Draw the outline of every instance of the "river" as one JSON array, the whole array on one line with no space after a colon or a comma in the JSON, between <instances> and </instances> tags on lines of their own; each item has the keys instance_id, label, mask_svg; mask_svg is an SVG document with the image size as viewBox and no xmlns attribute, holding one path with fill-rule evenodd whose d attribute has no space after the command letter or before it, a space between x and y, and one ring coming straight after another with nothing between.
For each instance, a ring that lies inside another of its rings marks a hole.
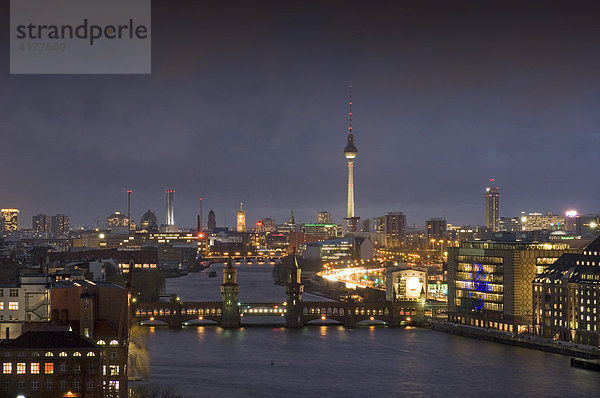
<instances>
[{"instance_id":1,"label":"river","mask_svg":"<svg viewBox=\"0 0 600 398\"><path fill-rule=\"evenodd\" d=\"M195 326L176 330L158 327L149 328L148 345L151 356L152 381L176 385L179 392L188 398L201 397L334 397L375 396L453 397L464 396L508 397L521 396L538 397L597 396L600 389L600 373L569 367L569 357L456 336L419 328L358 327L350 330L339 326L312 326L294 330L277 327L262 327L248 326L233 330L225 330L217 326ZM241 302L285 301L285 288L271 284L271 265L242 265L237 268ZM167 293L177 293L182 300L220 300L219 285L223 279L219 269L217 278L209 278L206 271L167 281ZM321 300L306 294L304 300Z\"/></svg>"}]
</instances>

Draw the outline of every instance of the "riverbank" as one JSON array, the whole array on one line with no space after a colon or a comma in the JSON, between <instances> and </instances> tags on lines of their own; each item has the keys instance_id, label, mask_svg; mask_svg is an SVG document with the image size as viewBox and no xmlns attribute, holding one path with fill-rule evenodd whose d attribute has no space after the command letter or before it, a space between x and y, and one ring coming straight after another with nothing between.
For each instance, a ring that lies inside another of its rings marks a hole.
<instances>
[{"instance_id":1,"label":"riverbank","mask_svg":"<svg viewBox=\"0 0 600 398\"><path fill-rule=\"evenodd\" d=\"M565 342L549 341L533 336L516 336L507 332L496 331L442 321L434 321L429 324L432 330L443 332L451 334L515 346L527 348L587 359L600 359L600 351L593 347L574 345Z\"/></svg>"}]
</instances>

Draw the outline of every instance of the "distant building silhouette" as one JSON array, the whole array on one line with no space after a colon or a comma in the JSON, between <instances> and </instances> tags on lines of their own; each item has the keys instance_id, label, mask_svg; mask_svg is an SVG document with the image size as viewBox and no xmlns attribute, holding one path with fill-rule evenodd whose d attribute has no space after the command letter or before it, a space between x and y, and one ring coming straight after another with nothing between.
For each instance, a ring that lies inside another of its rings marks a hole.
<instances>
[{"instance_id":1,"label":"distant building silhouette","mask_svg":"<svg viewBox=\"0 0 600 398\"><path fill-rule=\"evenodd\" d=\"M142 215L140 226L141 230L144 230L150 232L157 232L158 230L158 221L156 216L149 208L148 211Z\"/></svg>"},{"instance_id":2,"label":"distant building silhouette","mask_svg":"<svg viewBox=\"0 0 600 398\"><path fill-rule=\"evenodd\" d=\"M213 230L216 229L216 220L215 213L213 210L209 210L211 211L208 214L207 227L209 230Z\"/></svg>"}]
</instances>

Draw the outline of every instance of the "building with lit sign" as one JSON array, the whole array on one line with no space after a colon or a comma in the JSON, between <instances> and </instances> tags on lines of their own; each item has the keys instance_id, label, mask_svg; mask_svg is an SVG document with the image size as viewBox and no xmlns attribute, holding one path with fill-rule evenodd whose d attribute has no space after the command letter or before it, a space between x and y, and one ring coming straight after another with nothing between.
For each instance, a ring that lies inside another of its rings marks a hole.
<instances>
[{"instance_id":1,"label":"building with lit sign","mask_svg":"<svg viewBox=\"0 0 600 398\"><path fill-rule=\"evenodd\" d=\"M537 335L556 340L570 341L575 343L596 346L600 346L600 236L590 244L579 254L568 253L563 255L534 279L533 284L533 332Z\"/></svg>"},{"instance_id":2,"label":"building with lit sign","mask_svg":"<svg viewBox=\"0 0 600 398\"><path fill-rule=\"evenodd\" d=\"M423 297L427 298L427 273L426 271L406 266L401 266L397 267L391 267L386 270L386 300L391 302L398 301L416 301Z\"/></svg>"},{"instance_id":3,"label":"building with lit sign","mask_svg":"<svg viewBox=\"0 0 600 398\"><path fill-rule=\"evenodd\" d=\"M536 243L514 242L473 241L463 243L458 247L449 247L448 264L448 314L451 322L512 332L522 332L530 329L533 314L532 303L531 281L564 253L577 252L575 248L571 249L567 243Z\"/></svg>"}]
</instances>

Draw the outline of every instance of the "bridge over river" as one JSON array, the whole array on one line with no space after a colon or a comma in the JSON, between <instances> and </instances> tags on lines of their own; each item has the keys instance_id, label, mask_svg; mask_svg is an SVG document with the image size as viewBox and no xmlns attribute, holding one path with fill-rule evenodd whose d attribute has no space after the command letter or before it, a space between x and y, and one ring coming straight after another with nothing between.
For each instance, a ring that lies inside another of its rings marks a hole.
<instances>
[{"instance_id":1,"label":"bridge over river","mask_svg":"<svg viewBox=\"0 0 600 398\"><path fill-rule=\"evenodd\" d=\"M242 318L256 317L265 323L272 324L274 319L283 319L286 327L301 327L314 321L340 324L346 327L352 327L361 322L382 322L390 326L413 325L424 322L429 318L437 316L438 311L445 306L441 303L426 301L424 295L418 301L374 302L365 302L348 299L336 301L303 301L303 286L301 282L301 271L294 258L293 264L289 265L285 301L273 302L239 302L239 285L237 281L237 271L230 258L223 272L223 282L220 286L222 301L181 301L176 294L172 295L169 302L142 303L132 303L132 318L143 324L166 324L172 327L199 324L210 322L229 328L240 327Z\"/></svg>"}]
</instances>

